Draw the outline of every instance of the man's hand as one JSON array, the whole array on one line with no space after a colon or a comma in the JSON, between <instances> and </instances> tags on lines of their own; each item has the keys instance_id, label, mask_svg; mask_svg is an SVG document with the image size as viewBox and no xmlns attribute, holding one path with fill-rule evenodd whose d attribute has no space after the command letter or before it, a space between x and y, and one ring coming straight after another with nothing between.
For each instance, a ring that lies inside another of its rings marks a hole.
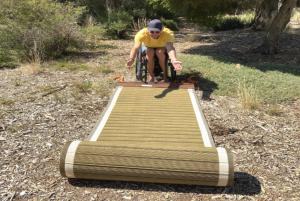
<instances>
[{"instance_id":1,"label":"man's hand","mask_svg":"<svg viewBox=\"0 0 300 201\"><path fill-rule=\"evenodd\" d=\"M181 71L182 69L182 65L181 64L183 63L177 60L173 60L175 61L172 61L173 66L176 72L177 71Z\"/></svg>"},{"instance_id":2,"label":"man's hand","mask_svg":"<svg viewBox=\"0 0 300 201\"><path fill-rule=\"evenodd\" d=\"M130 69L131 69L131 65L132 66L134 62L134 58L129 58L127 61L127 68Z\"/></svg>"}]
</instances>

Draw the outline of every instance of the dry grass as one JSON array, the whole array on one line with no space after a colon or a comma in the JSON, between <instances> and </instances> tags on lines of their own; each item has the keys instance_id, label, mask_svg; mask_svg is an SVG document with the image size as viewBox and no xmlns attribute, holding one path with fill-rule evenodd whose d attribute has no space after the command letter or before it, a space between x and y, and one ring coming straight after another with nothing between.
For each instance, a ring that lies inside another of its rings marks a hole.
<instances>
[{"instance_id":1,"label":"dry grass","mask_svg":"<svg viewBox=\"0 0 300 201\"><path fill-rule=\"evenodd\" d=\"M283 114L283 110L281 109L280 105L276 104L273 104L271 105L267 108L266 113L270 115L271 116L281 116Z\"/></svg>"},{"instance_id":2,"label":"dry grass","mask_svg":"<svg viewBox=\"0 0 300 201\"><path fill-rule=\"evenodd\" d=\"M53 95L55 101L60 104L65 104L67 102L67 98L65 96L55 93Z\"/></svg>"},{"instance_id":3,"label":"dry grass","mask_svg":"<svg viewBox=\"0 0 300 201\"><path fill-rule=\"evenodd\" d=\"M55 68L55 70L75 71L83 71L88 69L88 65L85 63L81 63L73 61L62 60L60 61L55 62L53 66L51 66Z\"/></svg>"},{"instance_id":4,"label":"dry grass","mask_svg":"<svg viewBox=\"0 0 300 201\"><path fill-rule=\"evenodd\" d=\"M110 80L106 79L104 79L100 81L80 80L74 81L73 85L75 88L74 92L73 90L73 95L78 98L80 98L83 93L90 93L95 94L100 97L102 98L104 97L108 97L111 91L114 87L114 82Z\"/></svg>"},{"instance_id":5,"label":"dry grass","mask_svg":"<svg viewBox=\"0 0 300 201\"><path fill-rule=\"evenodd\" d=\"M114 72L116 71L108 67L104 67L100 69L100 72L104 74L109 74Z\"/></svg>"},{"instance_id":6,"label":"dry grass","mask_svg":"<svg viewBox=\"0 0 300 201\"><path fill-rule=\"evenodd\" d=\"M112 81L106 80L101 80L103 81L94 82L92 86L93 90L95 91L98 96L102 97L106 97L110 94L111 90L113 87L114 83Z\"/></svg>"},{"instance_id":7,"label":"dry grass","mask_svg":"<svg viewBox=\"0 0 300 201\"><path fill-rule=\"evenodd\" d=\"M104 65L100 66L99 64L95 63L90 63L90 65L89 69L86 69L89 71L93 73L99 74L99 73L107 75L115 72L115 69L112 68L107 66L102 66Z\"/></svg>"},{"instance_id":8,"label":"dry grass","mask_svg":"<svg viewBox=\"0 0 300 201\"><path fill-rule=\"evenodd\" d=\"M247 84L245 80L238 82L237 94L241 104L244 109L254 110L259 108L261 105L261 101L257 93L256 87L251 84Z\"/></svg>"},{"instance_id":9,"label":"dry grass","mask_svg":"<svg viewBox=\"0 0 300 201\"><path fill-rule=\"evenodd\" d=\"M4 98L0 98L0 105L4 105L9 106L14 104L16 102L13 100Z\"/></svg>"},{"instance_id":10,"label":"dry grass","mask_svg":"<svg viewBox=\"0 0 300 201\"><path fill-rule=\"evenodd\" d=\"M21 81L18 77L16 80L15 78L14 84L16 87L21 86Z\"/></svg>"},{"instance_id":11,"label":"dry grass","mask_svg":"<svg viewBox=\"0 0 300 201\"><path fill-rule=\"evenodd\" d=\"M87 93L91 92L92 86L93 86L92 82L88 80L83 80L85 81L76 81L74 82L74 86L77 91L81 93Z\"/></svg>"},{"instance_id":12,"label":"dry grass","mask_svg":"<svg viewBox=\"0 0 300 201\"><path fill-rule=\"evenodd\" d=\"M19 69L22 74L29 75L35 75L40 73L44 71L43 70L41 67L40 63L28 63L30 64L25 64L20 67Z\"/></svg>"},{"instance_id":13,"label":"dry grass","mask_svg":"<svg viewBox=\"0 0 300 201\"><path fill-rule=\"evenodd\" d=\"M55 87L50 85L44 85L39 87L38 87L41 93L48 93L55 89Z\"/></svg>"}]
</instances>

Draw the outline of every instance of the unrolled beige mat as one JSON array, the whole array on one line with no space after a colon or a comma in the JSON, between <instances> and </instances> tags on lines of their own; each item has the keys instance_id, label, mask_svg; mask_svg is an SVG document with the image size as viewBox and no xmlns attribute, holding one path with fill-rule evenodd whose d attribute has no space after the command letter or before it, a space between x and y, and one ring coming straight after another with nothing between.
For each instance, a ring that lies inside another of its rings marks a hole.
<instances>
[{"instance_id":1,"label":"unrolled beige mat","mask_svg":"<svg viewBox=\"0 0 300 201\"><path fill-rule=\"evenodd\" d=\"M190 85L186 86L169 87L162 85L151 86L134 83L124 83L123 86L118 86L107 107L88 139L84 141L75 141L66 144L61 154L60 171L63 176L70 178L113 180L148 182L218 186L227 186L233 184L233 161L231 153L220 147L215 147L214 142L204 117L194 90Z\"/></svg>"}]
</instances>

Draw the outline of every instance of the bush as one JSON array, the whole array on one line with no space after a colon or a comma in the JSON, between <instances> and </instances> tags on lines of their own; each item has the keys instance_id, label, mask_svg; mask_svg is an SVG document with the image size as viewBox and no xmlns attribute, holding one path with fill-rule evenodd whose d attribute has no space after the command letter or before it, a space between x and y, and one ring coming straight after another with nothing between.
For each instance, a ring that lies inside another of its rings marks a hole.
<instances>
[{"instance_id":1,"label":"bush","mask_svg":"<svg viewBox=\"0 0 300 201\"><path fill-rule=\"evenodd\" d=\"M0 46L0 69L5 67L6 68L12 68L16 67L16 66L15 62L12 62L17 60L16 55L16 53L12 51L10 51Z\"/></svg>"},{"instance_id":2,"label":"bush","mask_svg":"<svg viewBox=\"0 0 300 201\"><path fill-rule=\"evenodd\" d=\"M133 18L125 11L114 11L109 14L109 16L107 26L107 35L112 37L113 38L126 38L127 34L126 33L127 30L130 26L132 22Z\"/></svg>"},{"instance_id":3,"label":"bush","mask_svg":"<svg viewBox=\"0 0 300 201\"><path fill-rule=\"evenodd\" d=\"M172 19L176 16L176 12L172 9L170 0L147 0L146 3L147 8L146 9L147 13L147 17L152 18L158 18L162 17L163 18Z\"/></svg>"},{"instance_id":4,"label":"bush","mask_svg":"<svg viewBox=\"0 0 300 201\"><path fill-rule=\"evenodd\" d=\"M235 29L239 29L251 26L254 20L254 13L252 12L248 12L240 15L227 15L216 17L211 23L211 27L212 27L214 31L222 31Z\"/></svg>"},{"instance_id":5,"label":"bush","mask_svg":"<svg viewBox=\"0 0 300 201\"><path fill-rule=\"evenodd\" d=\"M227 18L223 18L216 23L213 27L213 30L216 31L222 31L235 29L239 29L244 28L244 24L240 21L241 20L235 17L225 17Z\"/></svg>"},{"instance_id":6,"label":"bush","mask_svg":"<svg viewBox=\"0 0 300 201\"><path fill-rule=\"evenodd\" d=\"M75 7L71 4L64 4L58 3L48 0L41 0L37 1L33 0L18 0L12 5L9 0L2 0L0 3L0 48L4 49L7 54L14 51L21 60L34 61L41 61L58 56L65 52L70 46L74 46L78 47L82 44L79 26L77 24L77 20L84 10L84 7Z\"/></svg>"},{"instance_id":7,"label":"bush","mask_svg":"<svg viewBox=\"0 0 300 201\"><path fill-rule=\"evenodd\" d=\"M104 26L100 24L96 25L88 25L84 27L82 27L82 30L81 30L85 37L86 41L87 41L94 44L95 46L97 43L97 41L105 38L104 36L106 31Z\"/></svg>"},{"instance_id":8,"label":"bush","mask_svg":"<svg viewBox=\"0 0 300 201\"><path fill-rule=\"evenodd\" d=\"M179 30L177 22L173 21L175 20L167 19L161 19L162 22L165 27L169 28L173 31L177 31Z\"/></svg>"}]
</instances>

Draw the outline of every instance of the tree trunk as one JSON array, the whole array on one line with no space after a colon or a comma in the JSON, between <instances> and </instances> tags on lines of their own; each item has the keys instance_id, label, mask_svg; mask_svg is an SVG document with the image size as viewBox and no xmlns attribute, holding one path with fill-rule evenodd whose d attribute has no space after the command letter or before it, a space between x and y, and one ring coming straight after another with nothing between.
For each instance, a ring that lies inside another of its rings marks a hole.
<instances>
[{"instance_id":1,"label":"tree trunk","mask_svg":"<svg viewBox=\"0 0 300 201\"><path fill-rule=\"evenodd\" d=\"M255 30L267 30L269 27L271 23L277 14L278 12L278 6L279 0L257 0L256 11L254 22L253 26L251 27Z\"/></svg>"},{"instance_id":2,"label":"tree trunk","mask_svg":"<svg viewBox=\"0 0 300 201\"><path fill-rule=\"evenodd\" d=\"M111 4L113 4L112 0L106 0L105 3L106 9L108 20L109 24L110 23L110 19L113 5Z\"/></svg>"},{"instance_id":3,"label":"tree trunk","mask_svg":"<svg viewBox=\"0 0 300 201\"><path fill-rule=\"evenodd\" d=\"M286 26L290 20L292 12L296 5L297 0L283 0L280 9L278 13L271 24L266 34L263 44L260 46L262 53L267 54L274 54L278 52L278 45L279 37L282 32L286 27Z\"/></svg>"},{"instance_id":4,"label":"tree trunk","mask_svg":"<svg viewBox=\"0 0 300 201\"><path fill-rule=\"evenodd\" d=\"M112 22L111 21L111 15L113 11L117 10L120 6L122 2L119 0L105 0L105 5L108 19L108 23Z\"/></svg>"}]
</instances>

